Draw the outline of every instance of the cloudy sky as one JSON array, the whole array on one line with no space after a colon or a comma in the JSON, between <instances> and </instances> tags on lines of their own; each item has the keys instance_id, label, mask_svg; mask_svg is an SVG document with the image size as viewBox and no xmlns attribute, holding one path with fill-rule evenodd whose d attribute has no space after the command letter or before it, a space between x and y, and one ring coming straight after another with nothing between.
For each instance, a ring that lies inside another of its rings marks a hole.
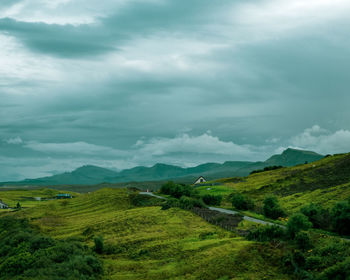
<instances>
[{"instance_id":1,"label":"cloudy sky","mask_svg":"<svg viewBox=\"0 0 350 280\"><path fill-rule=\"evenodd\" d=\"M223 0L217 1L205 0L0 0L0 181L47 176L88 164L117 169L124 169L139 165L151 165L157 162L189 166L207 162L222 162L228 160L262 160L287 147L295 147L325 153L350 152L350 0Z\"/></svg>"}]
</instances>

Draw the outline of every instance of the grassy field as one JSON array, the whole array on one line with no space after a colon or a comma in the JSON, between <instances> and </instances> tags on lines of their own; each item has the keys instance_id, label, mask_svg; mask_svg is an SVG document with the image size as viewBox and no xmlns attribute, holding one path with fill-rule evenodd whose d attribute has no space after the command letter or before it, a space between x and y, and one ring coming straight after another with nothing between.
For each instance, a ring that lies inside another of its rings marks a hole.
<instances>
[{"instance_id":1,"label":"grassy field","mask_svg":"<svg viewBox=\"0 0 350 280\"><path fill-rule=\"evenodd\" d=\"M49 188L41 189L30 188L28 189L8 189L0 191L0 199L11 207L16 207L18 201L22 207L34 207L39 205L49 203L46 200L38 201L34 198L49 199L54 199L57 194L62 193L67 193L66 191L62 191L50 189ZM81 194L74 192L68 192L74 196L78 196Z\"/></svg>"},{"instance_id":2,"label":"grassy field","mask_svg":"<svg viewBox=\"0 0 350 280\"><path fill-rule=\"evenodd\" d=\"M285 274L281 262L281 251L268 244L261 244L248 241L229 232L208 223L191 212L175 208L163 210L158 206L137 207L133 205L133 194L126 189L102 189L93 193L83 194L68 200L54 200L43 203L39 201L34 201L31 207L10 214L19 217L27 217L31 223L38 226L42 232L58 239L76 238L82 241L92 248L94 236L102 236L105 244L105 251L100 257L104 262L105 279L293 279L290 275ZM13 198L26 197L28 193L24 191L22 196L19 190L17 196L12 193ZM48 190L37 190L30 195L48 192ZM10 196L5 191L2 196Z\"/></svg>"},{"instance_id":3,"label":"grassy field","mask_svg":"<svg viewBox=\"0 0 350 280\"><path fill-rule=\"evenodd\" d=\"M327 157L319 161L309 164L300 165L295 167L286 168L253 174L240 180L227 178L215 181L223 184L218 186L202 186L197 188L202 195L207 194L216 194L224 196L222 206L227 207L231 206L227 198L232 192L237 191L246 194L255 200L259 208L267 195L274 195L278 197L283 208L290 214L297 211L303 206L311 202L320 204L327 208L333 207L336 202L347 199L350 195L350 154L344 154Z\"/></svg>"}]
</instances>

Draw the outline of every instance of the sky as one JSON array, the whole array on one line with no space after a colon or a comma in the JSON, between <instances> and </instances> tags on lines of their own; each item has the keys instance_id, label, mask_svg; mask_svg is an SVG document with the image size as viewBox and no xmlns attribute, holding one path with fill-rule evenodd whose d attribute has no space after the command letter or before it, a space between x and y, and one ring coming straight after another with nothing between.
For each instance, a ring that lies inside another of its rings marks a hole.
<instances>
[{"instance_id":1,"label":"sky","mask_svg":"<svg viewBox=\"0 0 350 280\"><path fill-rule=\"evenodd\" d=\"M232 160L264 160L288 147L311 150L324 154L350 152L350 16L350 0L219 0L103 0L0 0L0 182L48 176L89 164L119 170L141 165L150 166L159 162L187 167L207 162L222 162Z\"/></svg>"}]
</instances>

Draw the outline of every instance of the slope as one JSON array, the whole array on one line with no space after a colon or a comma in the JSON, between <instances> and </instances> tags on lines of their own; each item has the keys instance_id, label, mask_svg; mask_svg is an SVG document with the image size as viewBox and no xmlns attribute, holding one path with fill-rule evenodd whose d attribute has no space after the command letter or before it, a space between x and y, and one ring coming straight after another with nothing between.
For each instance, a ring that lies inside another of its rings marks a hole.
<instances>
[{"instance_id":1,"label":"slope","mask_svg":"<svg viewBox=\"0 0 350 280\"><path fill-rule=\"evenodd\" d=\"M58 201L52 201L48 204L20 211L14 214L18 217L27 217L44 232L58 239L71 238L77 238L92 246L94 236L99 235L103 236L105 245L105 253L99 256L104 260L105 279L201 279L205 280L224 279L292 279L289 275L284 274L280 259L283 252L266 244L260 244L245 240L206 222L191 212L175 208L162 211L159 206L137 207L132 203L136 196L125 189L103 189L96 192L86 194L70 200Z\"/></svg>"}]
</instances>

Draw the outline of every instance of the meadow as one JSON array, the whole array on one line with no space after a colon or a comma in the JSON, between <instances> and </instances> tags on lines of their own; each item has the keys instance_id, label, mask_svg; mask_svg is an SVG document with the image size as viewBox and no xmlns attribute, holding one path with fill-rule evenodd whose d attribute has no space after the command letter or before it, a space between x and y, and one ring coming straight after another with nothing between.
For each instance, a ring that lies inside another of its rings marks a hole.
<instances>
[{"instance_id":1,"label":"meadow","mask_svg":"<svg viewBox=\"0 0 350 280\"><path fill-rule=\"evenodd\" d=\"M42 234L48 235L56 240L79 240L93 249L94 239L98 236L103 238L104 250L98 257L102 260L104 271L103 279L292 279L290 275L285 272L281 263L281 251L268 244L262 244L250 241L208 223L194 213L177 208L162 210L160 206L134 206L135 193L126 189L102 189L95 192L80 195L72 199L62 200L54 200L42 203L38 200L37 205L14 212L10 214L18 218L28 218L31 224L37 226ZM161 202L156 200L149 205L156 205Z\"/></svg>"}]
</instances>

